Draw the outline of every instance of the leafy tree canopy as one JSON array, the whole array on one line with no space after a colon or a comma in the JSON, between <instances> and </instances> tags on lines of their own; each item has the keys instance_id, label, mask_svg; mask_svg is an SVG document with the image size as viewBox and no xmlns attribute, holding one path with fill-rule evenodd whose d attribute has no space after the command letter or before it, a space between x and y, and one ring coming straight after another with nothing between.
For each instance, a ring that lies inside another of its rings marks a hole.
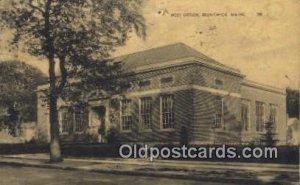
<instances>
[{"instance_id":1,"label":"leafy tree canopy","mask_svg":"<svg viewBox=\"0 0 300 185\"><path fill-rule=\"evenodd\" d=\"M6 116L6 122L15 122L18 116L15 114L20 114L22 121L36 121L36 92L37 86L43 83L46 83L46 76L39 70L34 67L19 61L5 61L0 63L0 104L2 111L2 120Z\"/></svg>"},{"instance_id":2,"label":"leafy tree canopy","mask_svg":"<svg viewBox=\"0 0 300 185\"><path fill-rule=\"evenodd\" d=\"M24 51L34 56L44 57L48 60L49 68L49 82L50 86L48 95L51 140L50 143L50 160L54 162L60 162L62 159L60 148L57 103L57 99L61 96L68 80L84 76L98 79L89 82L106 82L93 85L90 87L112 90L117 88L120 83L115 84L118 80L120 76L120 72L111 72L117 65L111 63L111 60L107 60L116 47L124 45L130 34L134 29L138 36L145 37L145 25L141 10L142 0L12 0L10 6L6 9L0 11L0 27L3 28L7 27L14 30L14 38L11 45L17 47L20 40L24 45ZM57 75L55 70L57 64L61 74Z\"/></svg>"},{"instance_id":3,"label":"leafy tree canopy","mask_svg":"<svg viewBox=\"0 0 300 185\"><path fill-rule=\"evenodd\" d=\"M105 64L109 63L108 59L111 53L116 47L124 45L130 34L133 30L140 36L144 38L146 34L145 31L144 19L141 13L142 0L106 0L102 1L96 0L13 0L9 9L2 11L2 27L7 27L15 30L14 38L11 45L15 45L21 40L24 44L24 50L34 56L44 56L48 57L52 54L59 62L61 84L57 88L60 92L66 83L67 77L72 78L77 77L84 70L84 76L88 75L85 70L98 68L97 73L101 74L96 77L103 78L108 76L101 76L104 72L114 71L107 67L117 68L114 66L101 64L95 65L98 61L106 61ZM95 76L94 70L92 73ZM109 80L109 77L104 80Z\"/></svg>"}]
</instances>

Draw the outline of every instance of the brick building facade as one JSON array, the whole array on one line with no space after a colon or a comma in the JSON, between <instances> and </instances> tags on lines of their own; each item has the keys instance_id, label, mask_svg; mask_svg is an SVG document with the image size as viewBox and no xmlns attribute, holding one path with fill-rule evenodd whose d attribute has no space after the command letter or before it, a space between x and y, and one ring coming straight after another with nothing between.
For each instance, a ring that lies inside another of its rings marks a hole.
<instances>
[{"instance_id":1,"label":"brick building facade","mask_svg":"<svg viewBox=\"0 0 300 185\"><path fill-rule=\"evenodd\" d=\"M61 128L62 142L105 142L105 136L110 128L114 127L119 130L122 142L133 143L178 143L180 139L180 134L183 130L187 132L189 143L200 144L227 143L251 143L259 140L260 135L264 132L264 123L270 120L275 124L274 128L281 145L286 143L286 116L285 91L283 90L249 81L245 79L245 75L241 74L239 70L226 66L181 43L179 43L122 56L116 59L124 62L124 69L134 71L139 85L124 92L124 96L112 95L107 97L89 96L88 107L68 107L63 101L59 100L59 117ZM42 105L40 98L38 104L38 129L40 134L49 138L49 118L47 107Z\"/></svg>"}]
</instances>

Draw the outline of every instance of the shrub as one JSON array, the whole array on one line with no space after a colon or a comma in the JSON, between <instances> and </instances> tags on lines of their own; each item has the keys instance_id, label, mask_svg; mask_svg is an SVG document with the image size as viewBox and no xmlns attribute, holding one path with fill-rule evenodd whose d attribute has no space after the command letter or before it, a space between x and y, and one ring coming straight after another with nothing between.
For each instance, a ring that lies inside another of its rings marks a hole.
<instances>
[{"instance_id":1,"label":"shrub","mask_svg":"<svg viewBox=\"0 0 300 185\"><path fill-rule=\"evenodd\" d=\"M275 144L279 141L276 139L275 138L276 134L274 133L273 124L273 123L269 121L270 122L265 123L265 128L266 132L261 135L261 143L266 146L272 146L277 145Z\"/></svg>"},{"instance_id":2,"label":"shrub","mask_svg":"<svg viewBox=\"0 0 300 185\"><path fill-rule=\"evenodd\" d=\"M109 144L115 145L119 145L121 143L120 134L118 129L114 127L111 127L108 131L106 137L108 145Z\"/></svg>"},{"instance_id":3,"label":"shrub","mask_svg":"<svg viewBox=\"0 0 300 185\"><path fill-rule=\"evenodd\" d=\"M87 143L97 143L98 141L98 134L88 133L86 133L86 136L84 138L84 142Z\"/></svg>"},{"instance_id":4,"label":"shrub","mask_svg":"<svg viewBox=\"0 0 300 185\"><path fill-rule=\"evenodd\" d=\"M47 134L45 132L38 128L37 130L37 134L35 140L34 138L35 141L33 142L38 143L48 143L49 139Z\"/></svg>"}]
</instances>

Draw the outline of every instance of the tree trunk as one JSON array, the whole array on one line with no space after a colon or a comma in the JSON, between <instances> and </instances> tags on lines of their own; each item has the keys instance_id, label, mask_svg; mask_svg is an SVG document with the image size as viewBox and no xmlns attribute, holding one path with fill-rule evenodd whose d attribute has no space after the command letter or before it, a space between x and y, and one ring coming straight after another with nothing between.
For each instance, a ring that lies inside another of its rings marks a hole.
<instances>
[{"instance_id":1,"label":"tree trunk","mask_svg":"<svg viewBox=\"0 0 300 185\"><path fill-rule=\"evenodd\" d=\"M57 98L53 97L55 98L50 98L50 132L51 136L50 147L50 162L59 162L63 161L63 159L61 155L61 151L60 142L58 118L57 103Z\"/></svg>"},{"instance_id":2,"label":"tree trunk","mask_svg":"<svg viewBox=\"0 0 300 185\"><path fill-rule=\"evenodd\" d=\"M55 53L53 43L53 39L51 34L50 17L50 13L52 0L47 0L46 4L45 5L45 11L44 15L45 19L45 27L44 27L46 42L46 46L47 56L49 64L49 79L50 85L49 104L50 110L49 114L50 122L50 135L51 139L50 144L50 162L59 162L63 161L63 159L61 153L60 140L59 125L58 121L57 100L58 98L56 85L55 64Z\"/></svg>"},{"instance_id":3,"label":"tree trunk","mask_svg":"<svg viewBox=\"0 0 300 185\"><path fill-rule=\"evenodd\" d=\"M60 140L59 125L58 120L57 101L57 96L55 82L56 82L55 71L55 63L54 59L50 59L49 62L49 69L50 89L50 94L49 99L50 115L49 113L50 121L50 134L51 138L50 145L50 162L59 162L63 161L63 159L61 153Z\"/></svg>"}]
</instances>

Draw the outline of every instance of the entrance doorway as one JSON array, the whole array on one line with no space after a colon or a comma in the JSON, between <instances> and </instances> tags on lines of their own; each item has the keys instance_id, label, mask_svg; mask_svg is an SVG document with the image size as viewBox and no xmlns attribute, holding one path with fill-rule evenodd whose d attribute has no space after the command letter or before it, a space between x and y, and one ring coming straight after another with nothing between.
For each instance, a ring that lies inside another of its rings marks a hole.
<instances>
[{"instance_id":1,"label":"entrance doorway","mask_svg":"<svg viewBox=\"0 0 300 185\"><path fill-rule=\"evenodd\" d=\"M94 112L95 112L98 118L97 121L99 122L97 123L98 129L98 141L101 143L105 142L106 126L105 122L106 112L106 107L104 106L96 106L92 108Z\"/></svg>"}]
</instances>

